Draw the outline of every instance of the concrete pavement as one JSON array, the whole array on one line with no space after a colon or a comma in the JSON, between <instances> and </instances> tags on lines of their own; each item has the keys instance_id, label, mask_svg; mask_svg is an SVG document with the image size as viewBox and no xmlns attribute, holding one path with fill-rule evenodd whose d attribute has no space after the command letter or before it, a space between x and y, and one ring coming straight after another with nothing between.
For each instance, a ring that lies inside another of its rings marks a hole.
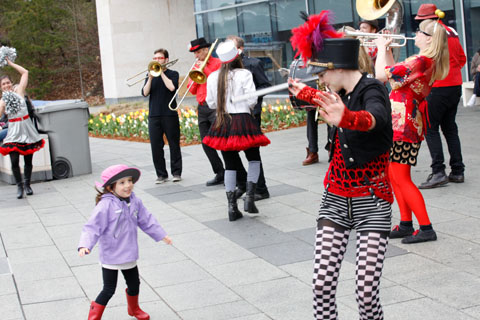
<instances>
[{"instance_id":1,"label":"concrete pavement","mask_svg":"<svg viewBox=\"0 0 480 320\"><path fill-rule=\"evenodd\" d=\"M204 182L214 176L200 145L182 148L184 168L181 182L156 185L149 144L90 138L93 174L33 184L34 195L22 200L15 199L16 187L0 184L0 319L86 319L90 302L102 288L101 272L96 249L87 257L79 258L76 250L82 226L94 207L94 181L99 179L100 172L109 165L123 163L139 167L143 172L135 190L173 239L173 246L155 242L140 232L140 244L141 306L154 319L218 320L223 319L252 320L279 319L294 320L313 319L311 282L315 219L323 190L323 179L327 166L327 153L320 151L320 164L303 167L301 163L305 156L306 127L267 133L273 144L262 149L263 164L271 198L257 203L261 214L228 223L225 191L222 186L206 187ZM413 245L402 245L398 239L390 240L381 287L381 297L386 319L452 320L480 319L480 176L480 148L477 137L480 120L480 108L459 108L458 116L464 159L467 167L465 183L448 185L441 188L423 191L430 217L438 235L438 241ZM337 294L340 319L357 319L354 278L354 240L352 236L342 268ZM126 314L125 283L120 275L116 293L104 313L104 319L132 319ZM411 172L416 183L423 182L430 172L428 150L425 143L420 151L419 164ZM321 126L319 130L320 146L325 142L325 129ZM398 209L394 203L394 223L398 222Z\"/></svg>"}]
</instances>

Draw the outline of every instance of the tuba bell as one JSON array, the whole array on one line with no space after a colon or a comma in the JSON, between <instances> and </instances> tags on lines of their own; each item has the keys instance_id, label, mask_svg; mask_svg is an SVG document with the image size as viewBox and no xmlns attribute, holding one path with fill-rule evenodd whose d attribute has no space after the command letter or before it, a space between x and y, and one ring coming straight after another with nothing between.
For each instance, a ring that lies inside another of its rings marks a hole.
<instances>
[{"instance_id":1,"label":"tuba bell","mask_svg":"<svg viewBox=\"0 0 480 320\"><path fill-rule=\"evenodd\" d=\"M380 18L387 13L385 29L394 34L398 34L400 30L401 26L403 22L403 6L400 0L356 0L356 8L358 15L362 18L366 20L374 20Z\"/></svg>"}]
</instances>

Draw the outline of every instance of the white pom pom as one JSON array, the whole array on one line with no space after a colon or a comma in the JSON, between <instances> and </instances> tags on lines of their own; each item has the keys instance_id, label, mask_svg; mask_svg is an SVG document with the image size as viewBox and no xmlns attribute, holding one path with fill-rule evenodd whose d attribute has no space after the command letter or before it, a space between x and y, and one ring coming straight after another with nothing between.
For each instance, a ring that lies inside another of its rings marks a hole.
<instances>
[{"instance_id":1,"label":"white pom pom","mask_svg":"<svg viewBox=\"0 0 480 320\"><path fill-rule=\"evenodd\" d=\"M0 49L0 67L4 67L8 65L7 64L6 58L7 58L11 61L14 62L17 56L16 50L17 49L4 46L3 45Z\"/></svg>"}]
</instances>

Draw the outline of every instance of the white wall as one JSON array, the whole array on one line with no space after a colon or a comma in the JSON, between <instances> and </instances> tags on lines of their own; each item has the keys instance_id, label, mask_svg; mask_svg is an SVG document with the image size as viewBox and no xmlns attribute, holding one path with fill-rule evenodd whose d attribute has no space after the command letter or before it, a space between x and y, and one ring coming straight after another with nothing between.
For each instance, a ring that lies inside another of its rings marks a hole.
<instances>
[{"instance_id":1,"label":"white wall","mask_svg":"<svg viewBox=\"0 0 480 320\"><path fill-rule=\"evenodd\" d=\"M180 59L172 68L184 76L194 61L194 55L188 51L189 42L196 38L193 0L96 0L98 26L103 79L104 93L107 104L114 103L124 100L130 100L135 97L140 97L141 83L131 87L126 86L125 80L135 74L146 69L153 56L153 50L160 48L169 50L170 60Z\"/></svg>"}]
</instances>

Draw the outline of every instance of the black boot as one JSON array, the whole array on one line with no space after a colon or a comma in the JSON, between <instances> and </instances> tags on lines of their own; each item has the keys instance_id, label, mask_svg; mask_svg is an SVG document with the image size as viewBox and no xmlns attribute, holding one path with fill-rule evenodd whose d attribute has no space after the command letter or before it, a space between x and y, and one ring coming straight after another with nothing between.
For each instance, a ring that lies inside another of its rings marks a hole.
<instances>
[{"instance_id":1,"label":"black boot","mask_svg":"<svg viewBox=\"0 0 480 320\"><path fill-rule=\"evenodd\" d=\"M32 190L30 185L30 181L29 179L25 179L24 182L24 188L26 195L33 195L33 190Z\"/></svg>"},{"instance_id":2,"label":"black boot","mask_svg":"<svg viewBox=\"0 0 480 320\"><path fill-rule=\"evenodd\" d=\"M229 221L234 221L243 217L242 213L239 210L237 204L237 199L235 196L235 192L229 191L231 192L226 192L227 197L228 201L228 211Z\"/></svg>"},{"instance_id":3,"label":"black boot","mask_svg":"<svg viewBox=\"0 0 480 320\"><path fill-rule=\"evenodd\" d=\"M255 205L255 196L256 184L250 181L247 181L246 198L245 196L244 207L244 211L251 213L257 213L259 212L256 206Z\"/></svg>"},{"instance_id":4,"label":"black boot","mask_svg":"<svg viewBox=\"0 0 480 320\"><path fill-rule=\"evenodd\" d=\"M18 167L12 167L12 172L16 182L17 186L17 199L19 199L23 198L24 192L24 185L22 181L22 177L21 175L20 168Z\"/></svg>"},{"instance_id":5,"label":"black boot","mask_svg":"<svg viewBox=\"0 0 480 320\"><path fill-rule=\"evenodd\" d=\"M31 177L32 173L32 166L25 166L24 169L24 188L26 195L33 195L33 191L30 186Z\"/></svg>"},{"instance_id":6,"label":"black boot","mask_svg":"<svg viewBox=\"0 0 480 320\"><path fill-rule=\"evenodd\" d=\"M24 184L22 182L18 182L20 183L17 183L17 199L19 199L23 198L24 194Z\"/></svg>"}]
</instances>

